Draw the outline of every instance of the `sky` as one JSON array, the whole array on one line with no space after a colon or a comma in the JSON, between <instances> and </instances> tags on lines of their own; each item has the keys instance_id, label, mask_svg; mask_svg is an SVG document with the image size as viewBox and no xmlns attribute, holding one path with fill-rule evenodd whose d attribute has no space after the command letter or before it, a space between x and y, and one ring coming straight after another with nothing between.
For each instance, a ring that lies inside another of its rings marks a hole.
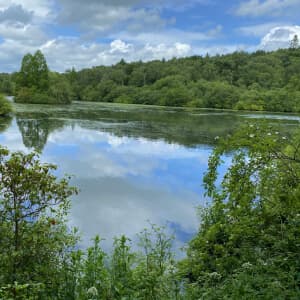
<instances>
[{"instance_id":1,"label":"sky","mask_svg":"<svg viewBox=\"0 0 300 300\"><path fill-rule=\"evenodd\" d=\"M39 49L45 54L50 70L61 72L74 67L78 70L84 68L101 65L112 65L123 59L128 62L141 60L146 61L157 59L189 56L194 55L207 55L224 54L242 50L251 52L260 49L268 51L286 47L295 34L300 35L300 0L227 0L107 0L0 0L0 72L10 72L19 70L22 57L28 52L32 53Z\"/></svg>"}]
</instances>

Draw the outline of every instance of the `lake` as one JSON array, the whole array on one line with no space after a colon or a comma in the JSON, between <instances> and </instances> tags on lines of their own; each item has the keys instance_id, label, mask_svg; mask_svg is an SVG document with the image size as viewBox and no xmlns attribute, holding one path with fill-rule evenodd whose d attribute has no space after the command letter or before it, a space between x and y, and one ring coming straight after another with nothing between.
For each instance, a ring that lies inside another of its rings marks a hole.
<instances>
[{"instance_id":1,"label":"lake","mask_svg":"<svg viewBox=\"0 0 300 300\"><path fill-rule=\"evenodd\" d=\"M299 126L300 119L299 115L233 112L227 111L150 107L149 106L75 102L69 106L25 105L15 104L15 117L0 119L0 144L6 146L11 150L21 150L27 152L34 150L40 152L42 161L56 163L59 168L57 175L61 176L66 173L74 175L71 183L80 189L79 195L73 198L70 216L70 224L78 227L82 235L82 246L88 245L91 238L97 234L104 238L104 247L110 247L114 236L125 234L132 239L145 227L149 227L149 222L166 226L167 230L175 235L175 245L178 249L196 233L198 227L197 206L207 203L201 181L206 170L208 158L214 146L216 138L228 134L245 122L265 118L272 123L281 122L286 127ZM225 172L226 165L220 172ZM225 158L228 166L230 160Z\"/></svg>"}]
</instances>

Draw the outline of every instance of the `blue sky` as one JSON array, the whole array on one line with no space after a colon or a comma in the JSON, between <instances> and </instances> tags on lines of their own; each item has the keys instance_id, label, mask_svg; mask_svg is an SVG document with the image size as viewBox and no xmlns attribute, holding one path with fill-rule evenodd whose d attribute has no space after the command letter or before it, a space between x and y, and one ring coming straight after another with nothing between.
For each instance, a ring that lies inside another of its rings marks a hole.
<instances>
[{"instance_id":1,"label":"blue sky","mask_svg":"<svg viewBox=\"0 0 300 300\"><path fill-rule=\"evenodd\" d=\"M77 69L99 65L111 65L123 58L127 61L148 60L196 55L229 53L237 50L254 51L258 49L271 50L288 46L290 41L295 34L300 35L300 0L248 0L244 1L196 0L185 1L181 0L84 0L0 0L0 72L8 72L18 70L22 56L26 53L41 49L45 55L51 70L63 71L74 66Z\"/></svg>"}]
</instances>

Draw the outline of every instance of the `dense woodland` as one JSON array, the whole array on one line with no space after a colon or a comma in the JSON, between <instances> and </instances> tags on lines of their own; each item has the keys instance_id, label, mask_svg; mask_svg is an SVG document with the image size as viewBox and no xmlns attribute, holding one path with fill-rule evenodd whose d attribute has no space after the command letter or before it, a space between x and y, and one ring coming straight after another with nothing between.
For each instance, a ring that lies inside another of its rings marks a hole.
<instances>
[{"instance_id":1,"label":"dense woodland","mask_svg":"<svg viewBox=\"0 0 300 300\"><path fill-rule=\"evenodd\" d=\"M78 71L71 69L62 74L49 71L45 60L40 50L33 55L29 54L24 56L20 72L12 74L0 74L0 93L15 94L18 102L47 103L69 103L73 100L88 101L126 103L172 106L188 106L192 107L247 110L260 110L290 112L300 112L300 50L297 38L288 49L282 49L272 52L257 51L253 53L237 52L226 55L208 56L197 56L176 59L146 62L139 62L127 63L124 59L112 67L100 66ZM37 66L34 72L32 66Z\"/></svg>"},{"instance_id":2,"label":"dense woodland","mask_svg":"<svg viewBox=\"0 0 300 300\"><path fill-rule=\"evenodd\" d=\"M201 57L197 56L166 61L154 61L146 63L139 62L127 64L124 60L112 67L97 67L76 72L72 70L66 73L73 88L75 98L84 101L96 101L161 105L172 106L190 106L194 107L277 111L300 112L300 49L287 49L269 53L261 51L253 53L238 52L228 55L209 57Z\"/></svg>"},{"instance_id":3,"label":"dense woodland","mask_svg":"<svg viewBox=\"0 0 300 300\"><path fill-rule=\"evenodd\" d=\"M173 239L165 233L164 229L151 224L137 236L137 241L132 241L125 236L117 237L110 253L105 253L101 247L101 237L96 237L88 249L78 248L79 234L67 226L68 211L71 205L70 198L78 190L69 185L69 177L58 179L52 174L57 166L41 163L35 154L11 153L5 149L0 149L0 248L0 299L100 299L164 300L185 299L300 299L300 201L300 131L283 134L280 128L273 128L263 123L254 123L243 127L232 135L220 140L209 161L209 167L204 180L207 194L211 199L211 204L199 210L200 222L199 231L186 247L186 258L176 261L172 245ZM229 154L233 156L231 165L223 178L219 178L217 170L222 163L222 156Z\"/></svg>"}]
</instances>

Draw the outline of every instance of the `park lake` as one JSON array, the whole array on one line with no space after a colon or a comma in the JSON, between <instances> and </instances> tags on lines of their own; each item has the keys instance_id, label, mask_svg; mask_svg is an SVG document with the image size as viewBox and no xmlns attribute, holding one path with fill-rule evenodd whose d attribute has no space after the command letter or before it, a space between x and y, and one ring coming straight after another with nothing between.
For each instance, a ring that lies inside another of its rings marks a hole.
<instances>
[{"instance_id":1,"label":"park lake","mask_svg":"<svg viewBox=\"0 0 300 300\"><path fill-rule=\"evenodd\" d=\"M111 245L113 237L125 234L133 239L149 222L166 226L169 232L175 233L175 244L178 249L196 233L198 226L197 207L206 203L210 200L205 198L202 183L203 175L207 168L207 161L218 138L229 134L243 123L264 118L271 124L280 122L286 128L293 128L299 126L300 116L287 114L248 113L231 111L167 108L136 105L109 104L85 102L76 102L67 106L30 105L14 104L14 116L0 120L0 144L12 150L21 150L27 152L34 150L41 154L41 160L58 165L57 175L69 174L74 175L71 183L80 189L80 193L72 199L72 207L70 217L70 223L78 228L82 234L82 244L87 245L92 237L98 234L104 239L104 247ZM225 162L230 163L230 156L224 158ZM226 170L220 169L221 174Z\"/></svg>"}]
</instances>

